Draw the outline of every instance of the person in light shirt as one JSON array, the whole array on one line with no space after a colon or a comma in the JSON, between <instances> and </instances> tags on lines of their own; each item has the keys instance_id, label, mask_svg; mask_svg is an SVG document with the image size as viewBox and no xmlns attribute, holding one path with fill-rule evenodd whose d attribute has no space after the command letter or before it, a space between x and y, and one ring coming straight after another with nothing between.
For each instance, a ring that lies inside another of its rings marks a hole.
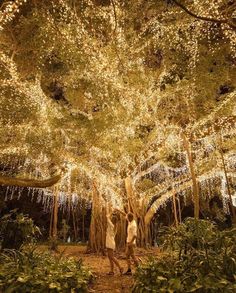
<instances>
[{"instance_id":1,"label":"person in light shirt","mask_svg":"<svg viewBox=\"0 0 236 293\"><path fill-rule=\"evenodd\" d=\"M131 265L131 261L130 258L132 258L135 265L137 267L139 263L135 255L135 251L137 235L137 224L134 218L134 214L130 212L127 214L119 210L116 211L119 211L122 215L126 216L126 220L128 221L127 233L126 248L126 257L128 268L125 274L123 275L132 275Z\"/></svg>"},{"instance_id":2,"label":"person in light shirt","mask_svg":"<svg viewBox=\"0 0 236 293\"><path fill-rule=\"evenodd\" d=\"M123 272L123 270L119 263L117 259L114 255L115 247L116 249L115 238L116 233L117 217L113 214L111 212L111 207L110 210L107 208L107 221L106 240L106 246L108 258L110 262L110 273L109 271L108 275L114 275L114 265L116 265L120 272L121 275Z\"/></svg>"}]
</instances>

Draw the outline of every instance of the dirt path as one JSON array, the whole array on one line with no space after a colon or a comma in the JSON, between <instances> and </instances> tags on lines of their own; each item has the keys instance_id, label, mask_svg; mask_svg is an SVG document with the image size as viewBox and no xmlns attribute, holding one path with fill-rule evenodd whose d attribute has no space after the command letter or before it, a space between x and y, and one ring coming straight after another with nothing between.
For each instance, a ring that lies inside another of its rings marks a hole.
<instances>
[{"instance_id":1,"label":"dirt path","mask_svg":"<svg viewBox=\"0 0 236 293\"><path fill-rule=\"evenodd\" d=\"M84 258L84 264L88 267L89 267L96 277L96 278L94 282L91 286L90 285L89 292L118 292L122 292L126 293L131 292L131 289L133 285L133 277L131 276L120 276L118 270L115 270L115 275L113 276L106 275L110 268L108 260L106 257L91 255ZM126 268L126 264L124 260L119 259L119 261L121 265L124 269Z\"/></svg>"},{"instance_id":2,"label":"dirt path","mask_svg":"<svg viewBox=\"0 0 236 293\"><path fill-rule=\"evenodd\" d=\"M65 255L71 256L79 259L82 258L84 265L89 268L95 277L94 281L89 287L89 292L111 293L131 293L133 284L134 281L132 276L120 276L120 275L117 269L115 269L115 276L110 276L106 274L110 270L109 263L107 257L99 255L93 254L86 254L86 246L74 246L58 246L61 253L63 250ZM137 249L137 255L142 262L147 256L154 255L158 255L159 253L158 249L145 250L141 249ZM127 267L123 252L117 256L119 261L122 266L126 271Z\"/></svg>"},{"instance_id":3,"label":"dirt path","mask_svg":"<svg viewBox=\"0 0 236 293\"><path fill-rule=\"evenodd\" d=\"M107 275L110 269L109 262L106 256L99 255L93 254L86 254L86 247L82 247L70 246L66 248L65 253L71 256L78 258L82 258L85 266L91 270L95 277L94 281L89 288L89 292L111 293L116 293L120 292L125 293L131 292L131 289L133 285L133 276L121 276L117 269L115 267L115 275L111 276ZM122 254L117 256L122 267L126 270L126 262ZM65 248L65 247L61 247L60 250Z\"/></svg>"}]
</instances>

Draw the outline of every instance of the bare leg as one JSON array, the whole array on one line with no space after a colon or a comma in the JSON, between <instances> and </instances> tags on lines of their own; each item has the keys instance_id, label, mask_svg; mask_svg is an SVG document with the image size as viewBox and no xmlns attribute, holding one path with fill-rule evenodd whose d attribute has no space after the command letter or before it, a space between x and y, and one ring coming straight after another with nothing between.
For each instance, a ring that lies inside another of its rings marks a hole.
<instances>
[{"instance_id":1,"label":"bare leg","mask_svg":"<svg viewBox=\"0 0 236 293\"><path fill-rule=\"evenodd\" d=\"M136 267L140 264L139 263L138 260L134 254L134 252L131 256L133 260Z\"/></svg>"},{"instance_id":2,"label":"bare leg","mask_svg":"<svg viewBox=\"0 0 236 293\"><path fill-rule=\"evenodd\" d=\"M113 261L120 271L122 270L122 269L116 257L114 255L113 257Z\"/></svg>"},{"instance_id":3,"label":"bare leg","mask_svg":"<svg viewBox=\"0 0 236 293\"><path fill-rule=\"evenodd\" d=\"M128 270L131 270L131 266L130 255L130 249L127 245L126 252L126 259L128 267Z\"/></svg>"},{"instance_id":4,"label":"bare leg","mask_svg":"<svg viewBox=\"0 0 236 293\"><path fill-rule=\"evenodd\" d=\"M118 268L121 273L122 269L116 257L114 255L112 259L113 262Z\"/></svg>"},{"instance_id":5,"label":"bare leg","mask_svg":"<svg viewBox=\"0 0 236 293\"><path fill-rule=\"evenodd\" d=\"M122 269L117 259L114 255L114 251L112 249L110 252L110 258L114 265L115 264L117 266L120 272L121 274L123 270Z\"/></svg>"},{"instance_id":6,"label":"bare leg","mask_svg":"<svg viewBox=\"0 0 236 293\"><path fill-rule=\"evenodd\" d=\"M134 245L131 245L127 246L126 254L126 258L128 266L128 272L127 270L126 274L131 274L131 264L130 257L132 258L136 267L139 265L138 259L136 257L134 253Z\"/></svg>"},{"instance_id":7,"label":"bare leg","mask_svg":"<svg viewBox=\"0 0 236 293\"><path fill-rule=\"evenodd\" d=\"M113 255L113 250L108 248L108 250L107 248L108 256L110 263L110 272L113 273L114 271Z\"/></svg>"}]
</instances>

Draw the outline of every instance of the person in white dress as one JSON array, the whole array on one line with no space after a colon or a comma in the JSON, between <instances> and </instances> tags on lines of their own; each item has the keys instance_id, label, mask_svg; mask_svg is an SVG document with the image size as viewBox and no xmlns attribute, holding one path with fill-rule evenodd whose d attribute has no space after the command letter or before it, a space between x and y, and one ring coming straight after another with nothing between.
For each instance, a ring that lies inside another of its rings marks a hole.
<instances>
[{"instance_id":1,"label":"person in white dress","mask_svg":"<svg viewBox=\"0 0 236 293\"><path fill-rule=\"evenodd\" d=\"M113 214L107 209L107 221L106 240L106 246L109 262L110 260L110 273L109 271L108 275L114 275L114 265L116 265L120 272L121 275L123 272L123 270L119 263L117 259L114 255L114 252L116 248L115 239L116 231L117 217Z\"/></svg>"}]
</instances>

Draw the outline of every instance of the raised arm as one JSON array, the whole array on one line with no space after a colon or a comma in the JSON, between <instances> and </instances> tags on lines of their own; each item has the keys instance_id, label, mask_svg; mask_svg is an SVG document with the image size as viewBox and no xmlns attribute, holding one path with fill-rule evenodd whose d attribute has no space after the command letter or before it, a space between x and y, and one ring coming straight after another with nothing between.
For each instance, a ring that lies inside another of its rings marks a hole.
<instances>
[{"instance_id":1,"label":"raised arm","mask_svg":"<svg viewBox=\"0 0 236 293\"><path fill-rule=\"evenodd\" d=\"M110 203L108 205L106 202L106 214L107 218L110 218L112 213L112 207Z\"/></svg>"},{"instance_id":2,"label":"raised arm","mask_svg":"<svg viewBox=\"0 0 236 293\"><path fill-rule=\"evenodd\" d=\"M127 214L124 212L116 208L115 211L119 212L120 214L126 217Z\"/></svg>"}]
</instances>

